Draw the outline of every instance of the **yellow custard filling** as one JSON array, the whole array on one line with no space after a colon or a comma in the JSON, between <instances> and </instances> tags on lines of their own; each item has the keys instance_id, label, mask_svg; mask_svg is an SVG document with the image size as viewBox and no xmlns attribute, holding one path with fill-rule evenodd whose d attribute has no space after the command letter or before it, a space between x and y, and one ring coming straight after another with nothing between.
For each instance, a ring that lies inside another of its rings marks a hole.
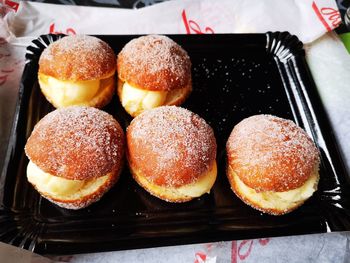
<instances>
[{"instance_id":1,"label":"yellow custard filling","mask_svg":"<svg viewBox=\"0 0 350 263\"><path fill-rule=\"evenodd\" d=\"M90 102L96 98L104 95L104 90L108 88L111 85L113 85L114 79L113 75L101 80L77 81L66 81L59 80L55 78L41 74L38 75L40 87L42 91L49 101L57 108L70 106L75 105L85 106L89 106Z\"/></svg>"},{"instance_id":2,"label":"yellow custard filling","mask_svg":"<svg viewBox=\"0 0 350 263\"><path fill-rule=\"evenodd\" d=\"M71 180L55 176L45 172L32 162L30 161L27 167L27 175L28 181L38 189L38 191L42 193L58 199L67 200L78 199L89 194L94 192L106 182L110 178L111 174L99 177L95 179L83 180Z\"/></svg>"},{"instance_id":3,"label":"yellow custard filling","mask_svg":"<svg viewBox=\"0 0 350 263\"><path fill-rule=\"evenodd\" d=\"M151 91L139 89L132 86L125 82L123 85L121 95L121 102L124 108L128 110L132 114L164 105L168 92L164 91Z\"/></svg>"},{"instance_id":4,"label":"yellow custard filling","mask_svg":"<svg viewBox=\"0 0 350 263\"><path fill-rule=\"evenodd\" d=\"M300 187L292 190L281 192L274 192L270 191L264 192L257 192L253 189L244 184L239 178L236 173L231 170L231 174L240 192L250 200L255 203L257 203L264 208L271 208L281 210L285 210L295 205L308 199L316 191L319 178L319 174L316 170L309 179Z\"/></svg>"},{"instance_id":5,"label":"yellow custard filling","mask_svg":"<svg viewBox=\"0 0 350 263\"><path fill-rule=\"evenodd\" d=\"M208 171L201 175L199 180L193 183L179 187L168 187L160 186L150 182L143 177L139 175L141 172L132 170L134 174L135 173L140 184L147 187L151 193L160 196L160 195L165 196L176 198L184 198L188 197L195 198L210 192L210 190L214 184L217 176L217 166L215 161Z\"/></svg>"}]
</instances>

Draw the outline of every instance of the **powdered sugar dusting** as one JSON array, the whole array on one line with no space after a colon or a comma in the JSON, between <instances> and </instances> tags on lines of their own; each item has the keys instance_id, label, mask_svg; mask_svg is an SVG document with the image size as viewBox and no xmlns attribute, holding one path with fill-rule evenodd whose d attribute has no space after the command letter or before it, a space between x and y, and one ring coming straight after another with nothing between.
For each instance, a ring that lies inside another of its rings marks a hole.
<instances>
[{"instance_id":1,"label":"powdered sugar dusting","mask_svg":"<svg viewBox=\"0 0 350 263\"><path fill-rule=\"evenodd\" d=\"M136 168L141 170L149 180L157 184L171 186L178 186L196 181L200 175L212 165L216 157L216 143L213 131L209 125L201 118L197 115L185 109L174 106L163 106L143 113L133 120L128 129L128 143L135 151L129 153L131 161L135 164L142 164ZM142 149L141 153L136 149Z\"/></svg>"},{"instance_id":2,"label":"powdered sugar dusting","mask_svg":"<svg viewBox=\"0 0 350 263\"><path fill-rule=\"evenodd\" d=\"M128 82L134 83L142 87L153 89L170 90L176 88L182 88L187 84L190 79L191 63L187 52L171 39L165 36L157 35L147 35L131 40L122 50L118 55L118 59L121 64L118 68L118 72L122 79Z\"/></svg>"},{"instance_id":3,"label":"powdered sugar dusting","mask_svg":"<svg viewBox=\"0 0 350 263\"><path fill-rule=\"evenodd\" d=\"M120 165L123 154L124 136L122 129L116 120L109 114L94 108L73 106L66 108L55 110L44 117L35 127L26 145L26 152L30 159L43 170L52 174L64 177L70 179L86 179L98 176L102 176L114 170Z\"/></svg>"},{"instance_id":4,"label":"powdered sugar dusting","mask_svg":"<svg viewBox=\"0 0 350 263\"><path fill-rule=\"evenodd\" d=\"M148 36L144 36L137 39L132 40L123 48L122 52L126 56L131 57L138 61L137 65L146 64L150 74L154 73L164 69L167 69L173 72L183 71L183 68L179 67L178 66L183 59L182 57L172 53L173 48L177 45L174 41L167 37L161 36L150 35ZM181 76L181 72L176 74L180 74Z\"/></svg>"},{"instance_id":5,"label":"powdered sugar dusting","mask_svg":"<svg viewBox=\"0 0 350 263\"><path fill-rule=\"evenodd\" d=\"M305 132L291 121L280 118L270 115L257 115L248 118L240 122L233 130L227 143L228 156L231 168L236 172L244 183L258 191L285 191L299 187L305 182L318 166L319 160L319 152L315 145Z\"/></svg>"},{"instance_id":6,"label":"powdered sugar dusting","mask_svg":"<svg viewBox=\"0 0 350 263\"><path fill-rule=\"evenodd\" d=\"M106 75L114 72L116 68L116 59L113 50L103 41L95 37L84 35L78 35L74 36L68 36L58 40L50 45L43 52L40 57L39 66L40 64L39 72L64 80L81 80L96 79Z\"/></svg>"}]
</instances>

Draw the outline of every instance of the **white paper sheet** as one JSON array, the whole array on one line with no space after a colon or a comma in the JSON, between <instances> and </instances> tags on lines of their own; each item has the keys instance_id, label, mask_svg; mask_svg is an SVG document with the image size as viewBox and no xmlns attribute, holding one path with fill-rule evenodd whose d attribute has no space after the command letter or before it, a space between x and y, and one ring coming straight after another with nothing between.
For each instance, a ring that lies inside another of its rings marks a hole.
<instances>
[{"instance_id":1,"label":"white paper sheet","mask_svg":"<svg viewBox=\"0 0 350 263\"><path fill-rule=\"evenodd\" d=\"M298 36L305 43L310 42L321 36L328 30L335 28L340 22L340 18L336 3L332 0L305 0L301 1L287 0L268 0L252 2L248 0L235 1L229 0L214 1L210 0L176 0L162 3L149 7L136 10L132 10L92 7L55 5L29 2L21 2L17 13L8 14L5 19L13 37L34 37L51 32L90 34L147 34L151 33L168 34L205 33L247 33L252 32L257 33L271 31L287 31Z\"/></svg>"}]
</instances>

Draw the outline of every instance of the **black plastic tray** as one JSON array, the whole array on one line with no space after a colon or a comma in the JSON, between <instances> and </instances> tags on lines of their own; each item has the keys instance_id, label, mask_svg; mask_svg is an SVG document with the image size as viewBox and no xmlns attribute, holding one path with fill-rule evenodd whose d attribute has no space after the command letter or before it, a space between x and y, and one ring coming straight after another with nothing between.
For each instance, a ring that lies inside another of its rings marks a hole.
<instances>
[{"instance_id":1,"label":"black plastic tray","mask_svg":"<svg viewBox=\"0 0 350 263\"><path fill-rule=\"evenodd\" d=\"M83 210L73 211L60 208L43 199L27 182L25 172L28 161L22 149L35 124L47 113L53 109L40 92L37 81L38 59L45 46L61 36L57 35L46 35L39 38L27 49L26 64L22 78L12 133L3 171L0 180L0 240L24 248L41 253L53 253L60 254L115 250L214 241L350 230L350 217L349 182L329 124L305 61L302 44L297 38L286 33L278 32L263 34L211 35L172 35L171 37L188 51L193 64L193 92L183 106L197 113L209 122L214 129L218 144L218 178L210 194L185 204L171 204L154 198L136 184L125 166L120 181L100 201ZM242 203L231 191L225 175L225 143L234 125L246 117L262 112L292 119L309 133L320 149L321 159L319 190L301 207L290 214L278 217L263 214ZM115 97L105 110L114 115L125 128L131 120ZM98 36L111 45L116 55L126 43L136 36Z\"/></svg>"}]
</instances>

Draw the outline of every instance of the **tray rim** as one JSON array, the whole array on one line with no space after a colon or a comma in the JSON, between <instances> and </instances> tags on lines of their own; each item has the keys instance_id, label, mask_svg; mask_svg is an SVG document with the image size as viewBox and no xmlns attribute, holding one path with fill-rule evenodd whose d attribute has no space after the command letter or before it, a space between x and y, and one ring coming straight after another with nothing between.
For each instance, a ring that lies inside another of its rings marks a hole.
<instances>
[{"instance_id":1,"label":"tray rim","mask_svg":"<svg viewBox=\"0 0 350 263\"><path fill-rule=\"evenodd\" d=\"M321 127L317 119L311 119L314 123L315 127L310 127L311 131L316 128L318 132L321 132L321 138L316 134L312 134L313 139L318 143L320 138L325 143L331 141L335 150L331 154L332 158L337 160L336 166L338 173L345 173L345 181L343 183L348 184L346 173L346 169L342 159L338 144L331 130L330 131L325 142L323 135L323 130L325 126L330 130L331 126L318 94L316 88L305 60L305 53L303 49L303 44L299 41L297 37L292 35L287 32L268 32L265 34L216 34L216 36L245 36L249 37L258 35L266 37L266 51L273 54L280 73L285 77L289 74L294 74L296 78L301 78L308 83L308 90L310 87L316 98L312 100L317 101L321 107L317 111L321 112L322 117L326 119ZM33 44L27 48L26 63L21 80L18 98L8 146L5 157L4 164L0 179L0 185L4 186L3 182L6 179L7 169L15 147L16 147L16 136L19 123L18 122L24 103L25 88L23 83L26 75L25 72L29 70L33 63L37 63L35 60L35 54L30 48L34 45L38 48L42 45L48 45L42 38L49 37L53 41L64 35L52 35L50 34L41 36L32 42ZM52 253L55 249L50 248L50 242L46 241L45 248L38 248L36 242L39 235L46 226L41 226L42 228L37 237L29 238L25 239L21 242L20 247L41 253ZM315 114L314 106L308 97L302 97L301 106L308 110L307 115ZM326 225L323 232L350 230L349 223L345 226L340 225L330 226ZM302 92L308 93L303 86L290 87L285 83L286 92L298 92L302 91L299 95L306 95ZM9 211L3 207L2 202L0 205L0 218L5 214L10 215L14 215L19 211ZM185 244L176 240L164 243L160 237L159 246ZM98 251L104 251L124 249L121 243L117 248L108 246L104 249L98 249ZM224 239L222 238L216 239L210 236L209 240L204 238L203 241L219 241ZM310 116L306 116L306 120L298 120L304 124L310 123ZM345 190L339 185L340 189L331 195L338 194ZM236 239L228 232L228 239L223 240L231 240ZM62 250L70 253L75 252L66 247ZM251 233L246 238L260 237ZM0 189L0 201L3 197L3 189ZM126 245L127 248L138 248L141 246L134 246ZM92 251L96 251L96 249L88 249L84 252ZM141 247L154 247L154 245L149 246L146 244ZM185 35L168 35L171 36L187 36ZM240 238L245 236L242 233ZM296 121L298 119L294 113ZM60 244L54 242L53 245ZM134 38L138 35L132 35ZM295 233L298 234L306 234L304 233ZM321 233L317 231L313 233ZM326 223L328 218L325 218ZM109 35L104 37L110 37Z\"/></svg>"}]
</instances>

